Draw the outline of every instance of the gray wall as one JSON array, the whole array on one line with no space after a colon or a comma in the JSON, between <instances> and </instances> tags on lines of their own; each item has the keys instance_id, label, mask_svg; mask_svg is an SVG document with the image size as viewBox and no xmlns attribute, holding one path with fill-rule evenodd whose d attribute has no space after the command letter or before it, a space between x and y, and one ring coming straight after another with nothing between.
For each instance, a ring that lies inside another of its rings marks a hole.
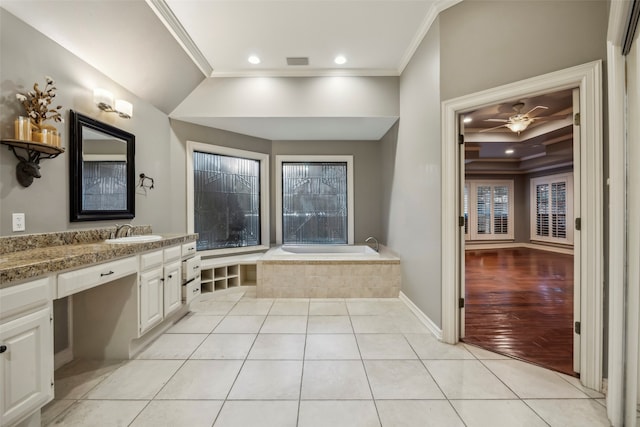
<instances>
[{"instance_id":1,"label":"gray wall","mask_svg":"<svg viewBox=\"0 0 640 427\"><path fill-rule=\"evenodd\" d=\"M394 179L396 163L396 156L398 141L398 131L400 124L400 120L380 139L381 159L380 171L382 178L381 194L382 196L382 209L381 213L382 223L382 227L380 239L380 243L387 245L390 232L388 219L390 218L391 204L391 197Z\"/></svg>"},{"instance_id":2,"label":"gray wall","mask_svg":"<svg viewBox=\"0 0 640 427\"><path fill-rule=\"evenodd\" d=\"M440 103L440 26L437 18L400 78L400 118L396 142L389 133L383 140L385 181L383 200L389 200L388 214L384 228L387 232L385 239L389 247L401 257L402 291L436 324L441 325L441 213L440 202L441 194Z\"/></svg>"},{"instance_id":3,"label":"gray wall","mask_svg":"<svg viewBox=\"0 0 640 427\"><path fill-rule=\"evenodd\" d=\"M500 1L466 0L440 13L441 61L441 92L443 101L449 99L558 70L600 59L606 59L606 38L609 3L605 1L568 1L504 0Z\"/></svg>"},{"instance_id":4,"label":"gray wall","mask_svg":"<svg viewBox=\"0 0 640 427\"><path fill-rule=\"evenodd\" d=\"M270 230L271 242L275 243L275 159L277 155L307 155L348 154L354 156L354 193L355 242L361 242L370 235L382 236L382 194L380 190L382 179L380 172L381 156L380 143L376 141L271 141L171 119L171 168L173 201L170 207L175 229L186 229L186 196L185 192L186 182L186 142L190 140L239 149L270 154Z\"/></svg>"},{"instance_id":5,"label":"gray wall","mask_svg":"<svg viewBox=\"0 0 640 427\"><path fill-rule=\"evenodd\" d=\"M169 146L169 122L167 116L147 102L138 98L100 72L4 10L0 9L0 131L3 138L13 138L13 121L17 115L25 115L22 106L17 102L15 94L30 89L34 82L44 83L44 76L50 76L56 80L57 94L56 101L63 106L65 124L53 123L63 134L63 147L68 148L69 126L69 110L71 109L123 129L136 135L136 175L142 172L155 179L155 189L145 195L136 194L136 217L132 222L136 224L151 224L156 232L183 231L173 229L168 209L170 205ZM11 231L11 214L15 212L26 213L26 233L49 232L82 228L90 228L116 222L69 222L69 154L65 152L57 158L41 161L41 179L36 179L30 187L24 188L16 181L15 172L17 161L11 152L3 145L0 150L0 235L16 234ZM94 87L102 87L133 103L134 115L131 120L122 119L113 114L103 113L93 103L93 91Z\"/></svg>"},{"instance_id":6,"label":"gray wall","mask_svg":"<svg viewBox=\"0 0 640 427\"><path fill-rule=\"evenodd\" d=\"M171 190L173 197L170 208L172 213L173 225L176 230L187 231L186 192L186 141L192 141L256 152L271 154L271 141L189 123L171 119L171 140L170 144L171 160Z\"/></svg>"},{"instance_id":7,"label":"gray wall","mask_svg":"<svg viewBox=\"0 0 640 427\"><path fill-rule=\"evenodd\" d=\"M442 12L430 30L401 76L400 83L400 117L397 142L389 134L383 138L383 165L390 182L385 182L383 200L389 200L389 212L384 225L388 245L402 256L403 291L436 325L441 326L441 291L440 176L453 171L441 171L440 144L440 102L489 88L600 59L605 60L608 1L490 1L466 0Z\"/></svg>"},{"instance_id":8,"label":"gray wall","mask_svg":"<svg viewBox=\"0 0 640 427\"><path fill-rule=\"evenodd\" d=\"M271 231L272 241L275 241L275 161L277 155L354 155L354 238L356 243L362 242L369 236L382 236L382 193L380 189L382 185L382 176L380 171L381 157L380 143L376 141L274 141L272 146L271 171L271 217L272 227Z\"/></svg>"}]
</instances>

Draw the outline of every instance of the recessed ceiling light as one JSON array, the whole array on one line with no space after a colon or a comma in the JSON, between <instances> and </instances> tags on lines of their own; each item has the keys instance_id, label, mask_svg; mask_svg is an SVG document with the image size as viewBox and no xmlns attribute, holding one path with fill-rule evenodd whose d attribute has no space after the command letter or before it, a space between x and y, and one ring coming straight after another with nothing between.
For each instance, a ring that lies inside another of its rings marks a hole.
<instances>
[{"instance_id":1,"label":"recessed ceiling light","mask_svg":"<svg viewBox=\"0 0 640 427\"><path fill-rule=\"evenodd\" d=\"M506 149L505 152L505 154L512 154L514 153L514 149Z\"/></svg>"},{"instance_id":2,"label":"recessed ceiling light","mask_svg":"<svg viewBox=\"0 0 640 427\"><path fill-rule=\"evenodd\" d=\"M346 57L342 55L339 55L335 57L334 62L339 65L342 65L346 63L347 61Z\"/></svg>"},{"instance_id":3,"label":"recessed ceiling light","mask_svg":"<svg viewBox=\"0 0 640 427\"><path fill-rule=\"evenodd\" d=\"M472 122L473 119L472 118L467 116L467 118L466 116L463 120L464 123L468 123Z\"/></svg>"},{"instance_id":4,"label":"recessed ceiling light","mask_svg":"<svg viewBox=\"0 0 640 427\"><path fill-rule=\"evenodd\" d=\"M261 61L259 57L254 55L253 55L248 58L248 62L255 65L259 64Z\"/></svg>"}]
</instances>

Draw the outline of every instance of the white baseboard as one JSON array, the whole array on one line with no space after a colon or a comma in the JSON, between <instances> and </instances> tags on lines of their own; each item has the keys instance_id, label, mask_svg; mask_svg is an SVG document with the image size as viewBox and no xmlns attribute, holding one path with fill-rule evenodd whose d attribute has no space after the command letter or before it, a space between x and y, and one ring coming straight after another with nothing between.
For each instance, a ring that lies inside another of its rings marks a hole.
<instances>
[{"instance_id":1,"label":"white baseboard","mask_svg":"<svg viewBox=\"0 0 640 427\"><path fill-rule=\"evenodd\" d=\"M555 246L533 243L498 242L494 243L465 244L465 250L474 250L497 249L523 248L534 249L557 253L573 255L574 253L573 248L570 248Z\"/></svg>"},{"instance_id":2,"label":"white baseboard","mask_svg":"<svg viewBox=\"0 0 640 427\"><path fill-rule=\"evenodd\" d=\"M54 370L56 370L70 362L74 359L72 346L67 348L59 352L54 354Z\"/></svg>"},{"instance_id":3,"label":"white baseboard","mask_svg":"<svg viewBox=\"0 0 640 427\"><path fill-rule=\"evenodd\" d=\"M416 316L429 330L438 340L442 340L442 330L425 314L400 290L399 298Z\"/></svg>"}]
</instances>

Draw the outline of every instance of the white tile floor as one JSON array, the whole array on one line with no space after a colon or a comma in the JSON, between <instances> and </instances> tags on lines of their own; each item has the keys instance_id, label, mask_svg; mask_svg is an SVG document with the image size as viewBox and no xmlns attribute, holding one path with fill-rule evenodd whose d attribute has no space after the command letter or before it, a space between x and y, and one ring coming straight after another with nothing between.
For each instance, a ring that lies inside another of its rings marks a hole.
<instances>
[{"instance_id":1,"label":"white tile floor","mask_svg":"<svg viewBox=\"0 0 640 427\"><path fill-rule=\"evenodd\" d=\"M603 395L584 388L573 378L466 345L449 346L436 340L398 299L373 300L255 299L255 288L237 288L204 296L202 301L192 305L192 311L131 361L75 361L56 372L56 399L43 410L43 425L84 426L295 427L374 427L477 426L481 427L520 426L608 426Z\"/></svg>"}]
</instances>

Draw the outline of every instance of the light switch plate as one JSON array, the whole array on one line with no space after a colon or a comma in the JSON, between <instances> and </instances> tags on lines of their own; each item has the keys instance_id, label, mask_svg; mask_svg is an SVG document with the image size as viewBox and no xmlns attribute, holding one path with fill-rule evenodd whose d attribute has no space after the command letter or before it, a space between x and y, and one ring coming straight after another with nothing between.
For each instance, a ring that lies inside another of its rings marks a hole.
<instances>
[{"instance_id":1,"label":"light switch plate","mask_svg":"<svg viewBox=\"0 0 640 427\"><path fill-rule=\"evenodd\" d=\"M13 213L12 216L13 223L13 227L12 228L14 232L19 231L25 231L26 227L25 222L25 214L23 213Z\"/></svg>"}]
</instances>

